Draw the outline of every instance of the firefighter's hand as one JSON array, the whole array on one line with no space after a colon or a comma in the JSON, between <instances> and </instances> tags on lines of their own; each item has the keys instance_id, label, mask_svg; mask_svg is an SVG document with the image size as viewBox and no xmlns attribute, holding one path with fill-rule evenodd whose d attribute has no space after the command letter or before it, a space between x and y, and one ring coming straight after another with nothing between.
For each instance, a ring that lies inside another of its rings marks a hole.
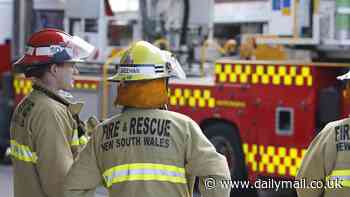
<instances>
[{"instance_id":1,"label":"firefighter's hand","mask_svg":"<svg viewBox=\"0 0 350 197\"><path fill-rule=\"evenodd\" d=\"M94 130L96 126L100 123L98 119L94 116L90 116L92 117L89 117L87 121L85 123L88 136L89 135L91 135L91 134Z\"/></svg>"},{"instance_id":2,"label":"firefighter's hand","mask_svg":"<svg viewBox=\"0 0 350 197\"><path fill-rule=\"evenodd\" d=\"M80 113L84 105L84 103L82 102L77 102L69 104L68 108L73 115L78 114Z\"/></svg>"}]
</instances>

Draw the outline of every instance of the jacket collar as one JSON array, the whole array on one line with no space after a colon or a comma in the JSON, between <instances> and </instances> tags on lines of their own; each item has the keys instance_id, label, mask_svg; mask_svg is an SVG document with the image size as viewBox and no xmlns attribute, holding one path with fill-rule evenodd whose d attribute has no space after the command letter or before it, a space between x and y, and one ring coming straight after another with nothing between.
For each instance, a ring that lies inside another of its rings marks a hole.
<instances>
[{"instance_id":1,"label":"jacket collar","mask_svg":"<svg viewBox=\"0 0 350 197\"><path fill-rule=\"evenodd\" d=\"M35 81L33 85L33 89L42 93L43 93L50 98L68 107L68 108L72 113L73 114L79 114L84 104L83 102L75 102L71 100L73 99L68 100L68 99L60 95L56 92L49 89L42 83L38 81Z\"/></svg>"}]
</instances>

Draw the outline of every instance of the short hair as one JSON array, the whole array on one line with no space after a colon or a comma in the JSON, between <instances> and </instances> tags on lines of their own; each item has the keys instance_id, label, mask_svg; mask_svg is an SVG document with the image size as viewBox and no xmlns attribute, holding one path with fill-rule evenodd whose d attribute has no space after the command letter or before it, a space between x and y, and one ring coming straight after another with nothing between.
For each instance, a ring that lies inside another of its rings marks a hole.
<instances>
[{"instance_id":1,"label":"short hair","mask_svg":"<svg viewBox=\"0 0 350 197\"><path fill-rule=\"evenodd\" d=\"M48 72L51 67L54 64L43 64L39 65L27 66L27 67L24 72L26 78L27 77L34 77L40 79L44 76L46 72Z\"/></svg>"}]
</instances>

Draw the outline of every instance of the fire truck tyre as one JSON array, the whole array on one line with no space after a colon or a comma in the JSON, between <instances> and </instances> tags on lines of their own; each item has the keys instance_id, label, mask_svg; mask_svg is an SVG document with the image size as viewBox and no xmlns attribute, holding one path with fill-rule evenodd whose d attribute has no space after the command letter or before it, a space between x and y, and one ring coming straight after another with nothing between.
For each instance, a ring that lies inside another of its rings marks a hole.
<instances>
[{"instance_id":1,"label":"fire truck tyre","mask_svg":"<svg viewBox=\"0 0 350 197\"><path fill-rule=\"evenodd\" d=\"M240 137L237 129L233 126L229 124L225 123L215 123L211 124L204 128L205 135L206 135L216 148L216 150L225 156L227 160L230 169L231 175L232 180L247 180L247 171L245 166L243 154Z\"/></svg>"},{"instance_id":2,"label":"fire truck tyre","mask_svg":"<svg viewBox=\"0 0 350 197\"><path fill-rule=\"evenodd\" d=\"M231 175L231 180L247 180L247 171L244 160L241 142L240 137L238 131L234 126L227 123L212 123L207 126L204 129L205 134L208 138L213 144L216 148L216 150L225 156L227 160L230 169ZM238 196L253 197L257 197L258 195L256 190L250 187L246 188L241 187L239 188L232 188L230 196Z\"/></svg>"}]
</instances>

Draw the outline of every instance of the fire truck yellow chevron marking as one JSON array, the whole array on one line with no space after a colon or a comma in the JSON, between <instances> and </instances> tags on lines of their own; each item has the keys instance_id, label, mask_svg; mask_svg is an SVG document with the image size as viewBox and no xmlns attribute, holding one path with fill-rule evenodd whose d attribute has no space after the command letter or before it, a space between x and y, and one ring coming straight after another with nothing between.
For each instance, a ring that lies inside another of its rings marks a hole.
<instances>
[{"instance_id":1,"label":"fire truck yellow chevron marking","mask_svg":"<svg viewBox=\"0 0 350 197\"><path fill-rule=\"evenodd\" d=\"M75 83L74 86L75 88L80 89L82 88L82 84L80 83Z\"/></svg>"},{"instance_id":2,"label":"fire truck yellow chevron marking","mask_svg":"<svg viewBox=\"0 0 350 197\"><path fill-rule=\"evenodd\" d=\"M74 88L76 89L91 90L97 90L97 84L93 83L80 82L76 82L75 84L74 82Z\"/></svg>"},{"instance_id":3,"label":"fire truck yellow chevron marking","mask_svg":"<svg viewBox=\"0 0 350 197\"><path fill-rule=\"evenodd\" d=\"M211 90L207 89L193 89L183 88L185 89L180 88L176 88L174 89L170 89L169 91L170 101L170 105L174 105L185 106L193 107L206 108L204 107L214 108L215 106L215 98L213 98L211 94Z\"/></svg>"},{"instance_id":4,"label":"fire truck yellow chevron marking","mask_svg":"<svg viewBox=\"0 0 350 197\"><path fill-rule=\"evenodd\" d=\"M16 94L21 94L25 95L30 94L28 93L32 91L32 81L28 79L14 79L13 84L15 91Z\"/></svg>"},{"instance_id":5,"label":"fire truck yellow chevron marking","mask_svg":"<svg viewBox=\"0 0 350 197\"><path fill-rule=\"evenodd\" d=\"M92 89L96 90L97 89L97 85L96 84L92 84L91 87Z\"/></svg>"},{"instance_id":6,"label":"fire truck yellow chevron marking","mask_svg":"<svg viewBox=\"0 0 350 197\"><path fill-rule=\"evenodd\" d=\"M252 65L230 64L216 64L215 67L216 81L220 83L233 83L248 84L246 83L267 85L269 84L278 85L293 86L291 85L300 86L312 86L313 82L313 77L311 72L311 68L307 66L286 66L282 65L278 66L274 65Z\"/></svg>"},{"instance_id":7,"label":"fire truck yellow chevron marking","mask_svg":"<svg viewBox=\"0 0 350 197\"><path fill-rule=\"evenodd\" d=\"M15 92L16 95L28 95L32 90L32 82L30 79L20 78L15 78L13 82L13 85ZM83 82L85 83L80 82L76 82L74 85L75 90L76 89L89 90L97 90L97 84L93 83L89 83Z\"/></svg>"},{"instance_id":8,"label":"fire truck yellow chevron marking","mask_svg":"<svg viewBox=\"0 0 350 197\"><path fill-rule=\"evenodd\" d=\"M256 144L254 144L251 146L251 150L249 152L248 144L243 144L243 151L245 155L246 161L246 163L252 165L250 166L252 171L255 172L257 171L257 165L258 167L255 157L257 155L257 151L258 149Z\"/></svg>"},{"instance_id":9,"label":"fire truck yellow chevron marking","mask_svg":"<svg viewBox=\"0 0 350 197\"><path fill-rule=\"evenodd\" d=\"M258 172L271 174L275 174L283 176L296 176L298 167L300 167L303 156L305 155L306 149L291 148L283 147L267 146L263 145L251 144L243 143L243 152L245 156L245 161L249 168L254 172Z\"/></svg>"}]
</instances>

